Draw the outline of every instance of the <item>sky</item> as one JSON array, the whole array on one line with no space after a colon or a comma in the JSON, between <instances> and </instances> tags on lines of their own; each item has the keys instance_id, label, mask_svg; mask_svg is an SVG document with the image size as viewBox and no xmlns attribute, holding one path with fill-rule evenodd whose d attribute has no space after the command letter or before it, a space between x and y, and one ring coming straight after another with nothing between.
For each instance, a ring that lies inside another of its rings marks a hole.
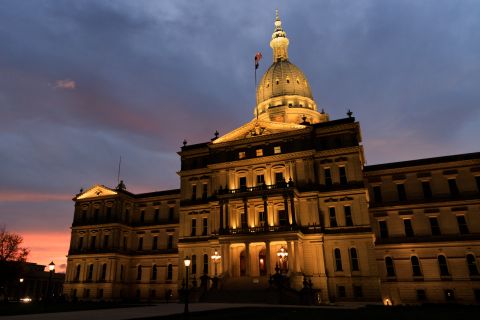
<instances>
[{"instance_id":1,"label":"sky","mask_svg":"<svg viewBox=\"0 0 480 320\"><path fill-rule=\"evenodd\" d=\"M480 2L476 0L301 0L295 1L233 0L211 1L157 0L115 1L1 0L0 6L0 224L24 237L25 245L31 249L30 261L46 264L53 260L59 270L64 270L73 213L73 195L95 184L116 186L119 157L122 157L121 175L129 191L136 193L178 188L179 150L184 138L190 143L209 141L217 129L221 136L252 119L255 100L253 65L255 52L263 52L258 77L271 65L270 41L276 7L290 42L289 59L302 69L309 80L315 100L334 119L343 118L350 108L361 125L367 164L373 164L479 151L480 117Z\"/></svg>"}]
</instances>

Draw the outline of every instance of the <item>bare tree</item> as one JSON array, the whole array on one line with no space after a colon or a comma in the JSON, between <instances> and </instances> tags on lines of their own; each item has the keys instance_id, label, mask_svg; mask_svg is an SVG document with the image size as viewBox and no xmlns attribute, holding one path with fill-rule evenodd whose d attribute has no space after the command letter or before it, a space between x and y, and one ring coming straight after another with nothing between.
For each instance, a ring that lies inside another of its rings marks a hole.
<instances>
[{"instance_id":1,"label":"bare tree","mask_svg":"<svg viewBox=\"0 0 480 320\"><path fill-rule=\"evenodd\" d=\"M3 297L4 302L8 302L9 295L11 297L12 289L18 284L18 280L21 276L25 265L25 261L29 253L29 249L22 247L23 237L19 235L6 230L5 225L0 228L0 297Z\"/></svg>"},{"instance_id":2,"label":"bare tree","mask_svg":"<svg viewBox=\"0 0 480 320\"><path fill-rule=\"evenodd\" d=\"M24 247L20 247L23 241L23 237L20 235L6 231L5 225L0 228L0 261L14 261L21 262L25 261L29 253L29 249Z\"/></svg>"}]
</instances>

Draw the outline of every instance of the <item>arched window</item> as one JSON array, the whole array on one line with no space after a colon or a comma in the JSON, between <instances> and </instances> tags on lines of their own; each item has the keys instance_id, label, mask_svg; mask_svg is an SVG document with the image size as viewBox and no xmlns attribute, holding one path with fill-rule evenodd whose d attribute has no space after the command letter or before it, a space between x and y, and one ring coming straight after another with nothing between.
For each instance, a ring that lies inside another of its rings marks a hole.
<instances>
[{"instance_id":1,"label":"arched window","mask_svg":"<svg viewBox=\"0 0 480 320\"><path fill-rule=\"evenodd\" d=\"M475 256L472 254L467 254L466 258L469 272L470 277L471 276L475 276L479 275Z\"/></svg>"},{"instance_id":2,"label":"arched window","mask_svg":"<svg viewBox=\"0 0 480 320\"><path fill-rule=\"evenodd\" d=\"M93 264L90 264L89 266L87 280L90 281L93 279L93 268L94 268Z\"/></svg>"},{"instance_id":3,"label":"arched window","mask_svg":"<svg viewBox=\"0 0 480 320\"><path fill-rule=\"evenodd\" d=\"M355 248L350 248L350 252L351 266L351 270L354 271L359 271L359 265L357 251Z\"/></svg>"},{"instance_id":4,"label":"arched window","mask_svg":"<svg viewBox=\"0 0 480 320\"><path fill-rule=\"evenodd\" d=\"M80 277L81 269L81 265L79 265L81 264L77 265L75 275L75 281L79 281Z\"/></svg>"},{"instance_id":5,"label":"arched window","mask_svg":"<svg viewBox=\"0 0 480 320\"><path fill-rule=\"evenodd\" d=\"M411 258L412 272L414 277L418 277L422 276L422 272L420 267L420 263L418 257L416 256L412 256Z\"/></svg>"},{"instance_id":6,"label":"arched window","mask_svg":"<svg viewBox=\"0 0 480 320\"><path fill-rule=\"evenodd\" d=\"M191 272L192 274L196 274L197 265L196 256L197 255L192 255L191 262Z\"/></svg>"},{"instance_id":7,"label":"arched window","mask_svg":"<svg viewBox=\"0 0 480 320\"><path fill-rule=\"evenodd\" d=\"M449 276L449 272L446 257L443 255L439 255L437 259L438 259L438 263L441 277L442 276Z\"/></svg>"},{"instance_id":8,"label":"arched window","mask_svg":"<svg viewBox=\"0 0 480 320\"><path fill-rule=\"evenodd\" d=\"M168 264L167 269L167 280L172 280L173 278L173 268L172 264Z\"/></svg>"},{"instance_id":9,"label":"arched window","mask_svg":"<svg viewBox=\"0 0 480 320\"><path fill-rule=\"evenodd\" d=\"M140 264L137 268L137 281L140 281L142 277L142 267Z\"/></svg>"},{"instance_id":10,"label":"arched window","mask_svg":"<svg viewBox=\"0 0 480 320\"><path fill-rule=\"evenodd\" d=\"M265 249L262 249L259 253L259 270L260 276L264 276L267 275L266 262L266 254Z\"/></svg>"},{"instance_id":11,"label":"arched window","mask_svg":"<svg viewBox=\"0 0 480 320\"><path fill-rule=\"evenodd\" d=\"M102 266L102 268L100 280L104 281L106 279L107 265L105 262Z\"/></svg>"},{"instance_id":12,"label":"arched window","mask_svg":"<svg viewBox=\"0 0 480 320\"><path fill-rule=\"evenodd\" d=\"M152 267L151 274L151 280L157 280L157 267L155 263Z\"/></svg>"},{"instance_id":13,"label":"arched window","mask_svg":"<svg viewBox=\"0 0 480 320\"><path fill-rule=\"evenodd\" d=\"M393 260L391 257L386 257L385 260L385 264L388 278L389 277L394 277L396 276L394 267Z\"/></svg>"},{"instance_id":14,"label":"arched window","mask_svg":"<svg viewBox=\"0 0 480 320\"><path fill-rule=\"evenodd\" d=\"M341 256L341 254L340 249L336 248L334 251L335 263L335 271L343 271Z\"/></svg>"}]
</instances>

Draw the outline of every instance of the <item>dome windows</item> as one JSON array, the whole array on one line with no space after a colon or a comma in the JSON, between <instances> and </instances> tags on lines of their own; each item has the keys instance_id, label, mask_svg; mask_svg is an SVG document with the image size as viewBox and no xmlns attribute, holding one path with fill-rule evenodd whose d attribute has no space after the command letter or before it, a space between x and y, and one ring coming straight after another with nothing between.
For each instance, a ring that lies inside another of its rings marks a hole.
<instances>
[{"instance_id":1,"label":"dome windows","mask_svg":"<svg viewBox=\"0 0 480 320\"><path fill-rule=\"evenodd\" d=\"M300 80L297 78L296 80L297 84L300 84Z\"/></svg>"},{"instance_id":2,"label":"dome windows","mask_svg":"<svg viewBox=\"0 0 480 320\"><path fill-rule=\"evenodd\" d=\"M286 83L289 84L290 82L290 80L287 76L286 81Z\"/></svg>"},{"instance_id":3,"label":"dome windows","mask_svg":"<svg viewBox=\"0 0 480 320\"><path fill-rule=\"evenodd\" d=\"M276 84L279 85L279 81L280 82L278 78L276 80Z\"/></svg>"}]
</instances>

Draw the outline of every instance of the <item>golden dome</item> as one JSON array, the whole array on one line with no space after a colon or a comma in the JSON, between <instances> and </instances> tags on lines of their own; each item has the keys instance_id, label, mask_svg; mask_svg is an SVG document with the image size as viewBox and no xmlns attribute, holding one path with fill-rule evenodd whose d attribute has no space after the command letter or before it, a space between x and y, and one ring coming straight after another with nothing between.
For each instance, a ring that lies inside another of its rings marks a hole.
<instances>
[{"instance_id":1,"label":"golden dome","mask_svg":"<svg viewBox=\"0 0 480 320\"><path fill-rule=\"evenodd\" d=\"M313 98L309 84L303 72L295 65L286 59L280 59L272 64L263 76L257 87L257 105L271 98L282 96L299 96L308 98L313 100Z\"/></svg>"}]
</instances>

